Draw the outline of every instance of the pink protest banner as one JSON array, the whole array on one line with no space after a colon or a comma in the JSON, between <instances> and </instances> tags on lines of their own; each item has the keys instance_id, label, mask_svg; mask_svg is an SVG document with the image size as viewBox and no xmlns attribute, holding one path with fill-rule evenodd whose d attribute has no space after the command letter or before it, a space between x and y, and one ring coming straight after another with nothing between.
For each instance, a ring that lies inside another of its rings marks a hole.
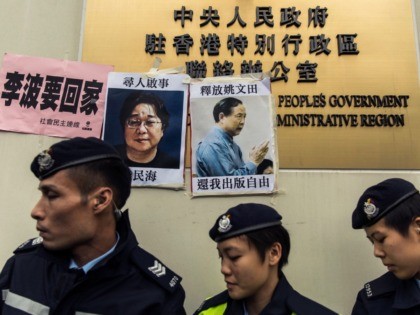
<instances>
[{"instance_id":1,"label":"pink protest banner","mask_svg":"<svg viewBox=\"0 0 420 315\"><path fill-rule=\"evenodd\" d=\"M113 71L113 66L99 65L88 63L65 60L61 60L10 54L4 54L3 65L0 74L0 130L71 138L76 136L85 137L93 136L100 138L103 120L108 73Z\"/></svg>"}]
</instances>

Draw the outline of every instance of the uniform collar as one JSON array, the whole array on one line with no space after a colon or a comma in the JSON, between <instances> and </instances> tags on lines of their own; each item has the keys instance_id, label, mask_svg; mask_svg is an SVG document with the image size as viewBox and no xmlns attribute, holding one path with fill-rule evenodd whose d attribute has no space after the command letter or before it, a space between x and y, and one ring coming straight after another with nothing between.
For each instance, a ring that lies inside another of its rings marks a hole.
<instances>
[{"instance_id":1,"label":"uniform collar","mask_svg":"<svg viewBox=\"0 0 420 315\"><path fill-rule=\"evenodd\" d=\"M294 290L288 281L283 273L280 273L279 281L273 293L272 299L268 305L263 309L262 314L289 314L291 310L289 307L288 299L290 295Z\"/></svg>"},{"instance_id":2,"label":"uniform collar","mask_svg":"<svg viewBox=\"0 0 420 315\"><path fill-rule=\"evenodd\" d=\"M287 300L289 296L293 289L287 280L283 273L282 273L279 281L273 293L271 300L261 312L262 315L289 315L291 310L288 307ZM226 314L244 314L244 300L238 301L233 300Z\"/></svg>"},{"instance_id":3,"label":"uniform collar","mask_svg":"<svg viewBox=\"0 0 420 315\"><path fill-rule=\"evenodd\" d=\"M102 255L92 260L81 267L78 266L74 260L75 259L71 259L69 269L82 269L86 275L90 269L91 269L98 263L107 257L111 255L114 251L118 243L120 238L118 233L116 233L116 242L113 246L112 248Z\"/></svg>"},{"instance_id":4,"label":"uniform collar","mask_svg":"<svg viewBox=\"0 0 420 315\"><path fill-rule=\"evenodd\" d=\"M409 309L420 305L420 290L415 279L406 280L400 281L396 289L395 297L394 301L393 308L400 309Z\"/></svg>"}]
</instances>

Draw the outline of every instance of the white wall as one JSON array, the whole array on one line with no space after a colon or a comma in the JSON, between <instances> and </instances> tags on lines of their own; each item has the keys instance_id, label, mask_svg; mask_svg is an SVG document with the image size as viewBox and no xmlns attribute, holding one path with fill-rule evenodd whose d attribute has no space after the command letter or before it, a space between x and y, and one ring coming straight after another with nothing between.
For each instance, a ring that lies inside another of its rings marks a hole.
<instances>
[{"instance_id":1,"label":"white wall","mask_svg":"<svg viewBox=\"0 0 420 315\"><path fill-rule=\"evenodd\" d=\"M287 170L279 173L280 193L274 196L204 197L191 199L186 191L175 191L159 189L134 189L128 203L133 227L142 245L162 259L184 278L183 284L187 294L186 309L190 315L204 298L216 293L224 288L215 246L208 236L208 231L217 216L228 208L242 202L258 202L274 206L283 216L285 225L291 234L292 248L289 264L284 271L297 290L343 314L349 314L357 292L365 282L385 272L385 268L372 256L372 247L362 231L351 230L351 214L358 198L365 188L388 177L399 176L411 181L420 188L420 172L373 172L305 171ZM0 53L8 52L38 56L77 60L83 5L83 0L1 0L0 5ZM60 139L40 136L0 132L0 162L2 166L0 178L0 266L4 263L18 245L27 239L36 236L35 225L29 214L39 195L37 188L38 182L29 171L29 164L37 153Z\"/></svg>"}]
</instances>

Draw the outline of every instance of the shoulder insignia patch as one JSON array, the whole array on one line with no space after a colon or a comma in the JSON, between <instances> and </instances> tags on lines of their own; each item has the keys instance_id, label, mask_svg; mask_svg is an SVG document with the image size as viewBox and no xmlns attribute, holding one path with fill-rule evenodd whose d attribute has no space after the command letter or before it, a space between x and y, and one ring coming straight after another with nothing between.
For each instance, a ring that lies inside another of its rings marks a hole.
<instances>
[{"instance_id":1,"label":"shoulder insignia patch","mask_svg":"<svg viewBox=\"0 0 420 315\"><path fill-rule=\"evenodd\" d=\"M155 274L158 277L164 276L166 273L166 267L159 262L160 261L155 260L153 266L149 267L148 266L148 270Z\"/></svg>"},{"instance_id":2,"label":"shoulder insignia patch","mask_svg":"<svg viewBox=\"0 0 420 315\"><path fill-rule=\"evenodd\" d=\"M365 284L364 287L364 292L366 295L368 299L395 291L398 283L400 281L390 272L388 272L380 277Z\"/></svg>"},{"instance_id":3,"label":"shoulder insignia patch","mask_svg":"<svg viewBox=\"0 0 420 315\"><path fill-rule=\"evenodd\" d=\"M162 287L170 292L174 292L177 288L181 282L182 278L175 273L166 266L154 256L143 249L139 247L133 251L133 261L148 277L150 279L157 283Z\"/></svg>"},{"instance_id":4,"label":"shoulder insignia patch","mask_svg":"<svg viewBox=\"0 0 420 315\"><path fill-rule=\"evenodd\" d=\"M15 253L26 251L36 248L41 244L43 243L43 239L42 237L38 237L36 238L30 239L21 244L14 252Z\"/></svg>"}]
</instances>

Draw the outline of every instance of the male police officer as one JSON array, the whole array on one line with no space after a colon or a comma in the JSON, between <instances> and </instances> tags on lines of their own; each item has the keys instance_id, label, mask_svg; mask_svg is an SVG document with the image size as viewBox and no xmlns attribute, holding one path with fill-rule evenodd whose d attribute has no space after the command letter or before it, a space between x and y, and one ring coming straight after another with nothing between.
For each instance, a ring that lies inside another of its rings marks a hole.
<instances>
[{"instance_id":1,"label":"male police officer","mask_svg":"<svg viewBox=\"0 0 420 315\"><path fill-rule=\"evenodd\" d=\"M226 284L227 290L205 301L195 314L204 315L245 315L249 314L270 315L331 315L338 314L301 295L292 288L282 271L282 267L287 264L290 247L290 238L288 233L281 223L282 217L271 207L261 204L250 203L237 205L219 216L209 233L211 238L217 243L217 247L221 261L221 270Z\"/></svg>"},{"instance_id":2,"label":"male police officer","mask_svg":"<svg viewBox=\"0 0 420 315\"><path fill-rule=\"evenodd\" d=\"M351 315L365 315L369 314L386 315L420 315L420 196L418 190L408 181L398 178L390 178L367 189L360 198L352 216L352 226L356 229L364 229L368 239L372 242L375 256L381 259L389 272L365 285L364 289L360 290Z\"/></svg>"},{"instance_id":3,"label":"male police officer","mask_svg":"<svg viewBox=\"0 0 420 315\"><path fill-rule=\"evenodd\" d=\"M111 146L96 138L75 138L57 143L34 158L30 169L40 181L39 188L42 196L30 214L37 222L36 226L40 236L21 245L7 262L0 276L0 286L3 298L0 304L0 313L5 314L140 314L146 315L157 314L185 314L183 306L185 294L180 284L181 278L172 272L153 256L139 247L129 222L128 211L120 212L130 194L131 182L131 173L118 154Z\"/></svg>"}]
</instances>

